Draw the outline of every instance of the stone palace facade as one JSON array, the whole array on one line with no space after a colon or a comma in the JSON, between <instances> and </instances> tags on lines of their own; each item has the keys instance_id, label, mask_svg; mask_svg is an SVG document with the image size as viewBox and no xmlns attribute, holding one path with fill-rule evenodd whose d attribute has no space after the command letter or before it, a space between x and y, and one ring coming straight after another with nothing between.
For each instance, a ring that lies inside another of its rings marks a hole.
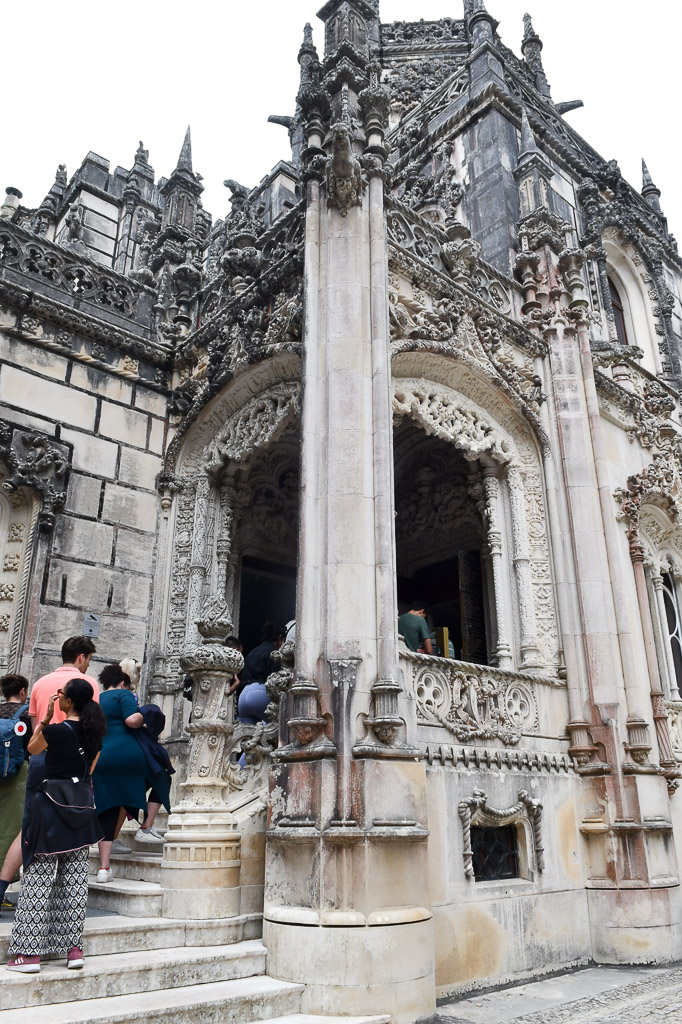
<instances>
[{"instance_id":1,"label":"stone palace facade","mask_svg":"<svg viewBox=\"0 0 682 1024\"><path fill-rule=\"evenodd\" d=\"M232 210L217 222L204 210L188 132L175 171L158 181L142 143L129 170L90 152L71 178L62 166L38 209L23 207L19 190L9 187L0 212L0 654L3 666L35 677L54 665L63 639L94 623L100 662L133 655L145 663L144 694L167 711L167 741L180 769L160 870L163 916L184 921L197 944L264 935L268 976L305 985L303 1008L312 1013L389 1013L397 1023L430 1016L436 998L593 960L610 964L682 959L682 792L682 476L682 263L648 171L638 192L562 118L581 102L555 102L543 66L541 41L526 15L520 58L504 45L482 0L465 0L463 18L381 24L378 0L330 0L321 8L326 52L319 56L307 25L299 54L300 84L293 115L270 118L287 130L292 151L253 189L228 179ZM242 657L221 642L233 630L253 647L263 620L296 617L296 636L273 664L267 722L255 727L237 723L226 691ZM425 599L438 653L412 653L399 638L396 614ZM186 671L193 680L192 717L182 690Z\"/></svg>"}]
</instances>

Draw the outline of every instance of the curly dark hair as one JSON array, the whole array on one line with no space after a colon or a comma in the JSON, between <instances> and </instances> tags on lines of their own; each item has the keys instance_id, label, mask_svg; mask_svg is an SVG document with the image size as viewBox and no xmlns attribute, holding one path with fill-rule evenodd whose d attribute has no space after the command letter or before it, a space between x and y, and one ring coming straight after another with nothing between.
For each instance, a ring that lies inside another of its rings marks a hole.
<instances>
[{"instance_id":1,"label":"curly dark hair","mask_svg":"<svg viewBox=\"0 0 682 1024\"><path fill-rule=\"evenodd\" d=\"M81 677L76 677L67 682L62 691L65 696L73 702L74 709L79 716L81 742L89 764L93 761L97 753L101 750L103 737L106 733L106 719L98 703L93 700L94 694L92 685L85 679Z\"/></svg>"},{"instance_id":2,"label":"curly dark hair","mask_svg":"<svg viewBox=\"0 0 682 1024\"><path fill-rule=\"evenodd\" d=\"M104 666L99 675L99 681L104 690L119 686L120 683L124 682L128 688L132 684L129 675L122 670L120 664L116 663L112 663Z\"/></svg>"}]
</instances>

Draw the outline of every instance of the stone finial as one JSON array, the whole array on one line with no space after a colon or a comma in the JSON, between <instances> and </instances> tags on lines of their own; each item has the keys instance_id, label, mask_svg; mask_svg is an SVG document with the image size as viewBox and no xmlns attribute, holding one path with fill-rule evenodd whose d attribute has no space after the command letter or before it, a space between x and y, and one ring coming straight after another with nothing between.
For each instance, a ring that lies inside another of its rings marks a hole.
<instances>
[{"instance_id":1,"label":"stone finial","mask_svg":"<svg viewBox=\"0 0 682 1024\"><path fill-rule=\"evenodd\" d=\"M529 120L525 105L522 109L520 150L518 160L519 164L525 156L533 155L539 151L536 142Z\"/></svg>"},{"instance_id":2,"label":"stone finial","mask_svg":"<svg viewBox=\"0 0 682 1024\"><path fill-rule=\"evenodd\" d=\"M642 159L642 178L643 182L641 192L642 196L650 207L658 214L662 216L662 209L660 203L661 192L654 183L644 159Z\"/></svg>"},{"instance_id":3,"label":"stone finial","mask_svg":"<svg viewBox=\"0 0 682 1024\"><path fill-rule=\"evenodd\" d=\"M183 171L193 174L192 161L191 134L190 127L188 125L176 167L176 171Z\"/></svg>"},{"instance_id":4,"label":"stone finial","mask_svg":"<svg viewBox=\"0 0 682 1024\"><path fill-rule=\"evenodd\" d=\"M205 643L222 643L232 630L232 624L228 607L224 598L218 595L213 595L208 597L202 606L200 616L196 623L198 629Z\"/></svg>"},{"instance_id":5,"label":"stone finial","mask_svg":"<svg viewBox=\"0 0 682 1024\"><path fill-rule=\"evenodd\" d=\"M522 42L522 46L532 40L536 42L542 49L542 41L533 28L532 21L530 14L526 13L523 17L524 30L524 34Z\"/></svg>"},{"instance_id":6,"label":"stone finial","mask_svg":"<svg viewBox=\"0 0 682 1024\"><path fill-rule=\"evenodd\" d=\"M524 34L520 49L528 66L534 75L536 87L541 94L551 101L551 91L544 72L541 54L543 47L542 41L534 29L530 15L525 13L523 20L524 24Z\"/></svg>"},{"instance_id":7,"label":"stone finial","mask_svg":"<svg viewBox=\"0 0 682 1024\"><path fill-rule=\"evenodd\" d=\"M149 151L144 148L142 140L140 140L138 148L135 154L135 163L148 164L149 160Z\"/></svg>"},{"instance_id":8,"label":"stone finial","mask_svg":"<svg viewBox=\"0 0 682 1024\"><path fill-rule=\"evenodd\" d=\"M318 60L318 53L313 40L313 33L311 23L306 23L304 27L303 40L301 47L298 54L298 61L301 65L303 58L308 57Z\"/></svg>"}]
</instances>

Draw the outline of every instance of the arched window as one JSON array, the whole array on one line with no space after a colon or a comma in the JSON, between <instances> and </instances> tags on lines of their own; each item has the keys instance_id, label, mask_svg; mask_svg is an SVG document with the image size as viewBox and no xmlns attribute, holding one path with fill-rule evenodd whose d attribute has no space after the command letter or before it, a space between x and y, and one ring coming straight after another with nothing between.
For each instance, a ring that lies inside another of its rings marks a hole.
<instances>
[{"instance_id":1,"label":"arched window","mask_svg":"<svg viewBox=\"0 0 682 1024\"><path fill-rule=\"evenodd\" d=\"M608 280L610 296L614 315L617 337L620 344L625 345L629 344L626 328L624 309L619 293L610 276Z\"/></svg>"},{"instance_id":2,"label":"arched window","mask_svg":"<svg viewBox=\"0 0 682 1024\"><path fill-rule=\"evenodd\" d=\"M679 601L674 578L670 571L661 573L663 602L665 613L665 639L669 647L675 679L679 691L682 684L682 631Z\"/></svg>"}]
</instances>

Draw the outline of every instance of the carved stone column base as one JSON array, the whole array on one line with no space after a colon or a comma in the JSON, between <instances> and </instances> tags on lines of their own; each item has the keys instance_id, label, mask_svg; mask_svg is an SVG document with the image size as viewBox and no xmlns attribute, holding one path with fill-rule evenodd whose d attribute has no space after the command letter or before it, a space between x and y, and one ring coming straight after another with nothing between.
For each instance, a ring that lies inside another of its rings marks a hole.
<instances>
[{"instance_id":1,"label":"carved stone column base","mask_svg":"<svg viewBox=\"0 0 682 1024\"><path fill-rule=\"evenodd\" d=\"M222 805L208 806L204 803L192 804L188 802L181 805L170 815L163 852L160 882L164 890L162 916L183 919L211 919L235 917L240 914L240 860L241 834L235 830L233 817Z\"/></svg>"},{"instance_id":2,"label":"carved stone column base","mask_svg":"<svg viewBox=\"0 0 682 1024\"><path fill-rule=\"evenodd\" d=\"M573 760L575 771L581 775L593 776L609 774L612 770L609 764L595 759L597 749L591 737L589 724L584 721L572 721L567 726L571 741L569 748L569 753Z\"/></svg>"},{"instance_id":3,"label":"carved stone column base","mask_svg":"<svg viewBox=\"0 0 682 1024\"><path fill-rule=\"evenodd\" d=\"M633 766L623 765L623 771L628 770L635 773L638 768L650 768L648 761L649 754L652 748L649 736L648 723L644 720L630 716L626 723L628 734L628 742L624 747L634 762Z\"/></svg>"}]
</instances>

